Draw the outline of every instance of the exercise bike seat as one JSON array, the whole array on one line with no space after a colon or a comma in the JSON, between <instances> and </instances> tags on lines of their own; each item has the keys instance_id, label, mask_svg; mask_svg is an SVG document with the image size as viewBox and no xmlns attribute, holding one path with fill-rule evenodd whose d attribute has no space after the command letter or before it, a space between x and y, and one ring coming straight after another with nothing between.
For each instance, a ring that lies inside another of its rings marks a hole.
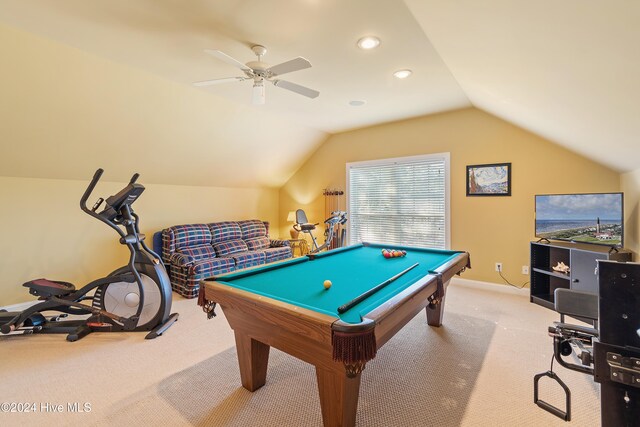
<instances>
[{"instance_id":1,"label":"exercise bike seat","mask_svg":"<svg viewBox=\"0 0 640 427\"><path fill-rule=\"evenodd\" d=\"M305 232L315 230L317 225L320 223L313 224L309 223L305 213L301 208L296 211L296 225L299 231Z\"/></svg>"},{"instance_id":2,"label":"exercise bike seat","mask_svg":"<svg viewBox=\"0 0 640 427\"><path fill-rule=\"evenodd\" d=\"M51 296L59 297L68 295L76 290L75 286L71 283L59 281L54 281L42 278L30 281L23 284L23 286L29 288L29 294L43 298L53 297Z\"/></svg>"}]
</instances>

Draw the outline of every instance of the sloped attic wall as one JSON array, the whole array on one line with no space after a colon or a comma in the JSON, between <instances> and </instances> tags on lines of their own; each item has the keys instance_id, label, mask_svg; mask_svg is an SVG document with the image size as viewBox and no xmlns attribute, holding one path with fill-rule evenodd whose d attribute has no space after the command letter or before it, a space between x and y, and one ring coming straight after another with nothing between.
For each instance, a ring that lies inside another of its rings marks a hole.
<instances>
[{"instance_id":1,"label":"sloped attic wall","mask_svg":"<svg viewBox=\"0 0 640 427\"><path fill-rule=\"evenodd\" d=\"M127 261L127 254L118 243L114 232L81 212L77 203L97 167L105 168L104 180L95 191L96 197L109 195L123 186L135 171L147 189L135 206L142 219L142 230L150 238L154 231L176 224L257 218L270 221L278 229L278 188L293 173L308 152L326 137L323 133L302 127L244 105L237 105L190 87L166 81L141 71L92 56L76 49L0 25L0 115L2 122L0 129L0 222L4 225L0 261L0 306L33 299L20 285L29 279L44 277L82 283L106 274Z\"/></svg>"}]
</instances>

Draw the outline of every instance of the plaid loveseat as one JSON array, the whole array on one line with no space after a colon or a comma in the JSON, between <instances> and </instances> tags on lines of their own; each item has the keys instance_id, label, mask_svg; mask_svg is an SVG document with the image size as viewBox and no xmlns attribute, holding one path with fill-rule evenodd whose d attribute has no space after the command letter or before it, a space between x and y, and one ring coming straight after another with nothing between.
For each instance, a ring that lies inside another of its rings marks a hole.
<instances>
[{"instance_id":1,"label":"plaid loveseat","mask_svg":"<svg viewBox=\"0 0 640 427\"><path fill-rule=\"evenodd\" d=\"M211 276L281 260L292 257L292 252L288 240L270 240L269 235L269 222L257 220L246 220L235 222L230 221L205 224L178 225L162 230L162 258L168 270L173 290L183 296L189 298L198 297L200 281Z\"/></svg>"}]
</instances>

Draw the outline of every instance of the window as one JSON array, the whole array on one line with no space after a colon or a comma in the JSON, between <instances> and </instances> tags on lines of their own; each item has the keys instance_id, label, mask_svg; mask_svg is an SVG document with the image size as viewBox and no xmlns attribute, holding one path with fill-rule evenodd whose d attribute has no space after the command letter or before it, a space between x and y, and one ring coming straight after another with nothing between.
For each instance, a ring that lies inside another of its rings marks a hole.
<instances>
[{"instance_id":1,"label":"window","mask_svg":"<svg viewBox=\"0 0 640 427\"><path fill-rule=\"evenodd\" d=\"M347 164L347 177L349 224L349 237L351 244L362 241L422 247L449 249L450 239L449 214L449 153L350 163Z\"/></svg>"}]
</instances>

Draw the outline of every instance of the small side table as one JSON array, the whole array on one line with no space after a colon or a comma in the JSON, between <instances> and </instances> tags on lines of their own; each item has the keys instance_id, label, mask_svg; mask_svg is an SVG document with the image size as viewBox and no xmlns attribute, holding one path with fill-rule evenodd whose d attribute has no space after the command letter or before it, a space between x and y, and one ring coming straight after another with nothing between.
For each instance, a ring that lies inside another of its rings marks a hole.
<instances>
[{"instance_id":1,"label":"small side table","mask_svg":"<svg viewBox=\"0 0 640 427\"><path fill-rule=\"evenodd\" d=\"M298 250L299 254L299 256L303 256L309 253L309 247L307 241L304 239L288 239L289 242L292 249L292 254L295 258L296 254L296 249Z\"/></svg>"}]
</instances>

